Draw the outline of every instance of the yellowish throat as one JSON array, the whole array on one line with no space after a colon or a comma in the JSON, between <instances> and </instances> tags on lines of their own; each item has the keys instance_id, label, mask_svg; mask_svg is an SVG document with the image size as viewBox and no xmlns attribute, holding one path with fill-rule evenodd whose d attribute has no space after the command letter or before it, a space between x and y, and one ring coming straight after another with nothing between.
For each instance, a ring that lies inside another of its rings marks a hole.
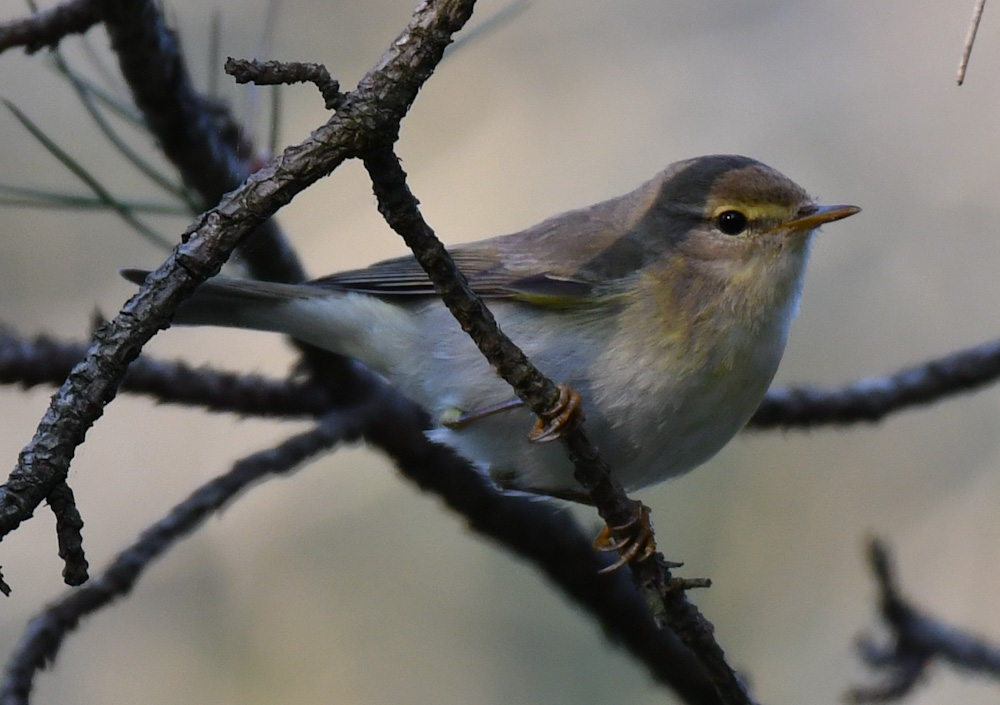
<instances>
[{"instance_id":1,"label":"yellowish throat","mask_svg":"<svg viewBox=\"0 0 1000 705\"><path fill-rule=\"evenodd\" d=\"M802 188L772 168L743 156L713 155L677 162L629 194L557 216L523 231L454 247L450 252L476 292L485 298L501 327L545 375L580 392L589 434L626 490L638 489L691 470L713 456L743 427L760 402L777 369L798 304L812 235L819 226L858 213L857 206L818 206ZM405 256L295 286L221 277L207 281L177 313L177 323L239 327L279 332L366 363L430 412L440 425L429 434L473 461L502 488L565 498L582 498L561 445L530 443L526 433L533 420L445 308L416 260Z\"/></svg>"}]
</instances>

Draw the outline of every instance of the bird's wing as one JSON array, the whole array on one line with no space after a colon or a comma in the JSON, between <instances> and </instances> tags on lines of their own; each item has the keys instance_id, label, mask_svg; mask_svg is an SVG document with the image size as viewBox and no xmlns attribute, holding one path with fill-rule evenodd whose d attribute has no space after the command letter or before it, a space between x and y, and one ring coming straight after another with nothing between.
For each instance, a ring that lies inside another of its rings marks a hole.
<instances>
[{"instance_id":1,"label":"bird's wing","mask_svg":"<svg viewBox=\"0 0 1000 705\"><path fill-rule=\"evenodd\" d=\"M541 305L568 305L587 298L592 292L594 284L580 279L556 275L546 272L529 274L509 268L497 257L478 249L459 248L451 252L454 261L467 277L473 290L482 297L513 299ZM414 257L403 257L380 262L363 269L342 272L312 281L311 285L371 294L381 297L408 297L436 295L434 286Z\"/></svg>"},{"instance_id":2,"label":"bird's wing","mask_svg":"<svg viewBox=\"0 0 1000 705\"><path fill-rule=\"evenodd\" d=\"M457 246L449 251L457 265L467 277L473 290L482 297L510 299L540 306L561 307L584 304L592 300L596 289L629 275L642 265L642 257L633 252L620 226L616 228L603 203L591 209L566 213L521 232ZM366 268L339 273L309 282L316 286L367 293L383 297L410 297L435 295L434 287L414 257L403 257L377 263Z\"/></svg>"}]
</instances>

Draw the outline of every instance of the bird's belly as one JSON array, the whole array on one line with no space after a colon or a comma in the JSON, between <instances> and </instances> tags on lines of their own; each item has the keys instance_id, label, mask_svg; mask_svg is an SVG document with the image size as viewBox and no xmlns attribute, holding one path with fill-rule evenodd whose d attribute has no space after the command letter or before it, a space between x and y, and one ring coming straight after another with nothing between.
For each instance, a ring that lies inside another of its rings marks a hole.
<instances>
[{"instance_id":1,"label":"bird's belly","mask_svg":"<svg viewBox=\"0 0 1000 705\"><path fill-rule=\"evenodd\" d=\"M576 389L582 395L586 432L626 490L637 490L691 470L711 458L746 424L770 383L785 345L784 329L757 330L752 337L729 336L726 359L694 360L671 358L661 350L634 350L615 345L613 340L592 341L604 354L581 356L578 348L566 347L558 336L532 335L519 340L543 373ZM560 495L580 491L562 443L532 444L526 438L536 418L526 408L516 408L476 420L460 429L439 428L429 433L432 439L450 445L489 474L500 487ZM446 346L451 353L433 379L411 380L408 391L438 417L456 407L467 412L513 397L511 390L487 368L478 351L470 344ZM481 366L483 373L455 378L444 370L471 369ZM454 357L459 349L468 360Z\"/></svg>"},{"instance_id":2,"label":"bird's belly","mask_svg":"<svg viewBox=\"0 0 1000 705\"><path fill-rule=\"evenodd\" d=\"M606 437L607 456L618 461L611 464L619 481L628 489L639 489L687 472L709 460L741 430L758 406L776 371L785 345L785 329L757 330L755 335L743 337L729 332L726 345L713 346L713 350L727 353L707 355L704 359L672 359L661 351L655 361L618 358L618 364L608 365L601 376L608 382L595 390L604 417L601 430L595 430L596 438Z\"/></svg>"},{"instance_id":3,"label":"bird's belly","mask_svg":"<svg viewBox=\"0 0 1000 705\"><path fill-rule=\"evenodd\" d=\"M624 380L614 380L614 390L633 390L602 398L600 384L596 388L586 376L576 380L564 376L563 380L582 389L586 432L610 466L616 479L630 492L687 472L711 458L743 427L759 403L777 367L778 355L762 350L738 368L719 375L707 374L685 379L682 383L662 377L657 384L634 387ZM480 419L460 430L436 429L430 437L455 448L462 455L476 462L500 487L562 496L580 489L573 477L573 468L561 443L531 444L526 437L536 418L522 407Z\"/></svg>"}]
</instances>

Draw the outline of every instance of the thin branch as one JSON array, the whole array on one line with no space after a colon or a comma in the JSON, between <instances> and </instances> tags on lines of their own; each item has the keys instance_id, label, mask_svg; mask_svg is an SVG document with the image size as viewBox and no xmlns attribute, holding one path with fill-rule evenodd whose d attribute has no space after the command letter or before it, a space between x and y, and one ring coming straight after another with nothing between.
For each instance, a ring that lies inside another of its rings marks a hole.
<instances>
[{"instance_id":1,"label":"thin branch","mask_svg":"<svg viewBox=\"0 0 1000 705\"><path fill-rule=\"evenodd\" d=\"M211 11L209 33L207 66L208 84L206 88L206 92L209 98L215 100L219 98L219 80L220 74L218 69L221 65L222 27L221 14L220 8L216 7Z\"/></svg>"},{"instance_id":2,"label":"thin branch","mask_svg":"<svg viewBox=\"0 0 1000 705\"><path fill-rule=\"evenodd\" d=\"M957 74L957 83L959 86L963 85L967 68L984 9L985 4L985 0L976 0L973 14L967 34Z\"/></svg>"},{"instance_id":3,"label":"thin branch","mask_svg":"<svg viewBox=\"0 0 1000 705\"><path fill-rule=\"evenodd\" d=\"M46 499L56 519L56 530L59 548L58 555L64 561L63 578L65 583L72 586L82 585L88 578L88 562L84 553L82 535L83 520L76 506L72 489L64 482L55 487Z\"/></svg>"},{"instance_id":4,"label":"thin branch","mask_svg":"<svg viewBox=\"0 0 1000 705\"><path fill-rule=\"evenodd\" d=\"M935 660L945 661L960 669L1000 678L1000 646L994 645L981 638L970 635L923 613L902 595L891 561L889 549L878 539L872 539L869 546L869 559L880 590L880 612L891 633L890 643L877 646L870 637L858 641L863 660L872 669L886 674L882 683L875 686L857 687L848 693L848 698L855 703L883 702L897 700L910 693Z\"/></svg>"},{"instance_id":5,"label":"thin branch","mask_svg":"<svg viewBox=\"0 0 1000 705\"><path fill-rule=\"evenodd\" d=\"M339 82L331 77L325 66L315 63L245 60L229 57L225 64L225 72L233 77L238 84L252 83L256 85L285 85L308 82L314 84L323 98L327 109L335 110L343 100L343 96L340 92Z\"/></svg>"},{"instance_id":6,"label":"thin branch","mask_svg":"<svg viewBox=\"0 0 1000 705\"><path fill-rule=\"evenodd\" d=\"M266 0L261 26L261 32L255 47L252 58L257 60L272 56L272 50L279 14L279 0ZM248 134L254 135L259 134L259 124L262 117L261 105L263 94L261 89L254 85L245 94L243 104L244 121ZM279 145L275 144L269 153L275 154Z\"/></svg>"},{"instance_id":7,"label":"thin branch","mask_svg":"<svg viewBox=\"0 0 1000 705\"><path fill-rule=\"evenodd\" d=\"M531 0L512 0L507 4L475 26L465 30L459 38L447 48L446 57L451 57L461 49L467 47L489 35L495 33L519 17L531 7Z\"/></svg>"},{"instance_id":8,"label":"thin branch","mask_svg":"<svg viewBox=\"0 0 1000 705\"><path fill-rule=\"evenodd\" d=\"M143 115L138 111L132 103L79 72L68 65L53 61L52 68L66 80L78 84L98 103L106 109L123 120L127 124L140 131L148 131ZM103 64L101 57L91 56L91 62L99 73L103 73L108 70ZM93 54L94 50L88 41L84 40L80 43L88 55ZM114 83L111 76L104 80L108 83Z\"/></svg>"},{"instance_id":9,"label":"thin branch","mask_svg":"<svg viewBox=\"0 0 1000 705\"><path fill-rule=\"evenodd\" d=\"M96 0L69 0L48 10L34 13L31 17L15 20L0 24L0 52L17 47L24 47L27 53L33 53L47 46L56 46L65 36L84 33L101 20Z\"/></svg>"},{"instance_id":10,"label":"thin branch","mask_svg":"<svg viewBox=\"0 0 1000 705\"><path fill-rule=\"evenodd\" d=\"M54 660L65 638L76 629L82 619L129 593L143 572L157 559L184 537L190 534L215 512L252 484L270 475L287 473L308 459L342 442L357 439L365 414L355 409L348 409L322 417L315 428L286 440L277 447L251 455L236 463L231 471L202 486L170 511L166 517L146 529L135 543L120 553L103 573L86 585L69 593L32 619L7 664L0 690L0 705L27 705L35 676L39 670Z\"/></svg>"}]
</instances>

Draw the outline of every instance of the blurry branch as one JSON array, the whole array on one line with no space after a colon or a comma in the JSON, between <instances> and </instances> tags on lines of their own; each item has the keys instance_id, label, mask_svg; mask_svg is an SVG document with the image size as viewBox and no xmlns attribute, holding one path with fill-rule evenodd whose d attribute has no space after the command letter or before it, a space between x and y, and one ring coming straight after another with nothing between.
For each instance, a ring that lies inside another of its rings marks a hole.
<instances>
[{"instance_id":1,"label":"blurry branch","mask_svg":"<svg viewBox=\"0 0 1000 705\"><path fill-rule=\"evenodd\" d=\"M199 407L211 411L222 411L246 415L285 418L315 418L331 410L334 405L329 390L310 377L299 380L276 380L255 375L227 373L205 368L194 368L183 363L159 361L143 356L131 364L122 382L120 391L147 396L155 401ZM75 365L87 354L87 344L57 341L45 335L23 340L11 331L0 327L0 384L18 384L26 388L42 384L56 386L62 383Z\"/></svg>"},{"instance_id":2,"label":"blurry branch","mask_svg":"<svg viewBox=\"0 0 1000 705\"><path fill-rule=\"evenodd\" d=\"M246 141L239 126L222 106L195 91L175 37L152 0L101 0L102 16L122 73L152 135L168 160L176 167L187 187L199 195L205 207L214 206L227 193L238 187L252 172L253 148ZM241 252L251 274L260 279L294 282L305 278L304 270L274 221L261 219L251 236L242 239Z\"/></svg>"},{"instance_id":3,"label":"blurry branch","mask_svg":"<svg viewBox=\"0 0 1000 705\"><path fill-rule=\"evenodd\" d=\"M475 26L467 28L458 39L449 46L446 51L446 58L454 54L463 48L502 28L508 23L517 18L531 6L531 0L513 0Z\"/></svg>"},{"instance_id":4,"label":"blurry branch","mask_svg":"<svg viewBox=\"0 0 1000 705\"><path fill-rule=\"evenodd\" d=\"M125 97L115 95L113 91L103 87L99 83L77 71L66 63L56 58L52 64L54 70L66 80L86 93L95 105L99 104L103 108L120 118L127 124L144 132L148 131L144 118L134 105ZM96 71L103 75L111 70L105 66L100 57L95 56L90 60ZM88 55L94 52L90 42L84 40L80 44ZM53 57L59 57L58 53L53 53ZM111 77L107 77L105 81L110 82Z\"/></svg>"},{"instance_id":5,"label":"blurry branch","mask_svg":"<svg viewBox=\"0 0 1000 705\"><path fill-rule=\"evenodd\" d=\"M70 0L51 10L37 13L31 17L0 24L0 51L16 47L33 51L45 46L54 46L67 35L85 31L98 22L104 22L123 74L153 138L160 146L168 160L176 166L185 184L201 198L199 209L217 204L222 195L234 189L251 173L253 152L242 137L238 126L225 109L199 94L194 88L174 37L152 0ZM255 277L282 281L302 281L305 272L273 221L260 222L256 231L243 245L252 244L252 255L244 258ZM88 85L87 94L105 101L104 95Z\"/></svg>"},{"instance_id":6,"label":"blurry branch","mask_svg":"<svg viewBox=\"0 0 1000 705\"><path fill-rule=\"evenodd\" d=\"M963 49L957 74L957 83L959 86L963 85L967 68L984 9L985 4L985 0L976 0L972 17Z\"/></svg>"},{"instance_id":7,"label":"blurry branch","mask_svg":"<svg viewBox=\"0 0 1000 705\"><path fill-rule=\"evenodd\" d=\"M23 47L29 54L47 46L55 46L66 36L85 32L100 21L100 13L96 0L69 0L51 9L41 12L35 12L31 17L15 20L0 24L0 53L12 48Z\"/></svg>"},{"instance_id":8,"label":"blurry branch","mask_svg":"<svg viewBox=\"0 0 1000 705\"><path fill-rule=\"evenodd\" d=\"M321 417L314 429L292 437L274 448L251 455L236 463L231 471L204 485L179 504L163 519L146 529L135 543L120 553L106 570L84 586L74 590L33 618L8 661L0 688L0 705L27 705L35 674L53 661L65 637L77 627L81 619L128 593L146 568L179 540L197 529L209 516L254 482L271 475L288 472L309 458L341 442L358 438L365 416L362 410L353 408Z\"/></svg>"},{"instance_id":9,"label":"blurry branch","mask_svg":"<svg viewBox=\"0 0 1000 705\"><path fill-rule=\"evenodd\" d=\"M874 539L869 544L869 557L880 591L880 613L891 633L891 644L876 645L870 637L859 640L859 649L866 664L874 670L887 674L883 682L876 686L857 687L848 693L848 699L856 703L883 702L900 699L910 693L934 661L945 661L960 669L1000 678L1000 648L976 637L971 636L920 611L901 594L889 550L880 540Z\"/></svg>"},{"instance_id":10,"label":"blurry branch","mask_svg":"<svg viewBox=\"0 0 1000 705\"><path fill-rule=\"evenodd\" d=\"M217 99L220 93L219 88L220 73L216 69L221 63L222 35L222 21L221 12L218 7L213 7L210 17L209 38L207 67L209 67L207 79L206 93L212 99ZM271 153L276 153L278 149L273 149Z\"/></svg>"},{"instance_id":11,"label":"blurry branch","mask_svg":"<svg viewBox=\"0 0 1000 705\"><path fill-rule=\"evenodd\" d=\"M841 388L829 390L810 388L771 388L747 427L757 429L803 427L852 424L860 422L876 422L891 414L913 407L932 403L994 383L1000 376L1000 340L994 340L915 365L885 376L863 379Z\"/></svg>"}]
</instances>

